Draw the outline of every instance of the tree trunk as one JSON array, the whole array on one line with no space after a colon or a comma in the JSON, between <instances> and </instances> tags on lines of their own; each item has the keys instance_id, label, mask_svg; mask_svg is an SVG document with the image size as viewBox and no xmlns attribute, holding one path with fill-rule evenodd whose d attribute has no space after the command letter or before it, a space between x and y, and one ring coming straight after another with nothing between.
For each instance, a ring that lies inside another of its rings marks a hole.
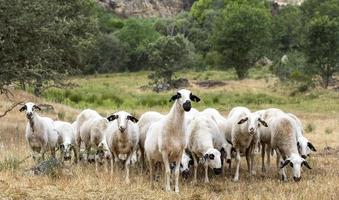
<instances>
[{"instance_id":1,"label":"tree trunk","mask_svg":"<svg viewBox=\"0 0 339 200\"><path fill-rule=\"evenodd\" d=\"M39 78L37 78L36 81L34 88L34 95L39 97L40 95L41 97L42 89L42 80Z\"/></svg>"},{"instance_id":2,"label":"tree trunk","mask_svg":"<svg viewBox=\"0 0 339 200\"><path fill-rule=\"evenodd\" d=\"M323 75L322 78L322 87L325 89L327 89L329 85L330 77L332 76Z\"/></svg>"}]
</instances>

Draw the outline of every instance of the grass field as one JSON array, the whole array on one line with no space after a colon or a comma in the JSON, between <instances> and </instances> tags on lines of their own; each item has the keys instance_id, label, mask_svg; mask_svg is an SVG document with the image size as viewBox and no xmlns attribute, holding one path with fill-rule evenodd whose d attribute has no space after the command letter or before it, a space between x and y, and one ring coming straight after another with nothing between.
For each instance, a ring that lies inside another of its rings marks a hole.
<instances>
[{"instance_id":1,"label":"grass field","mask_svg":"<svg viewBox=\"0 0 339 200\"><path fill-rule=\"evenodd\" d=\"M192 105L200 110L209 107L218 108L225 116L231 108L238 105L246 106L253 110L272 107L276 107L296 114L303 121L307 136L318 150L311 158L310 163L312 170L305 169L302 174L302 181L298 183L292 181L282 182L278 180L274 158L267 174L261 174L258 154L256 165L257 174L251 178L247 172L245 159L242 159L240 177L240 182L232 182L233 168L231 173L224 176L216 177L212 176L210 184L204 184L201 176L199 185L192 185L189 181L181 181L179 194L162 192L163 181L158 182L155 189L150 188L147 175L140 175L137 167L132 170L131 185L126 185L123 180L124 173L120 172L115 173L113 177L104 172L95 175L95 166L68 166L60 172L52 176L32 176L29 169L34 165L32 159L28 159L19 164L29 153L28 145L24 140L24 129L26 122L25 116L16 109L0 120L0 199L169 199L335 199L339 199L339 93L329 90L315 89L308 92L291 96L293 89L278 83L274 77L268 75L262 70L255 70L249 78L241 81L235 81L233 72L210 71L206 72L182 72L190 81L190 89L203 100ZM146 111L153 110L165 113L170 109L171 105L168 101L174 91L157 94L148 89L141 87L147 84L147 71L137 73L125 73L80 77L75 77L74 81L80 87L65 90L53 89L46 92L41 99L21 91L15 91L16 98L26 101L43 102L51 103L55 107L54 111L41 113L56 119L73 121L81 109L89 107L98 110L102 115L107 115L117 110L125 110L139 116ZM202 80L221 80L225 82L225 86L210 88L201 88L195 83ZM10 102L1 95L0 100L0 112L10 106Z\"/></svg>"}]
</instances>

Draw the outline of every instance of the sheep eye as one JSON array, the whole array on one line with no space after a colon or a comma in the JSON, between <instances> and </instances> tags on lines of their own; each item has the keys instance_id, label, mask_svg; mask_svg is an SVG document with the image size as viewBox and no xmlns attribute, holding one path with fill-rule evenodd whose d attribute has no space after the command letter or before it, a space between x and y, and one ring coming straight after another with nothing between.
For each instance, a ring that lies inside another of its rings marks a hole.
<instances>
[{"instance_id":1,"label":"sheep eye","mask_svg":"<svg viewBox=\"0 0 339 200\"><path fill-rule=\"evenodd\" d=\"M181 163L180 165L181 169L183 166Z\"/></svg>"},{"instance_id":2,"label":"sheep eye","mask_svg":"<svg viewBox=\"0 0 339 200\"><path fill-rule=\"evenodd\" d=\"M293 163L290 163L290 165L293 169Z\"/></svg>"}]
</instances>

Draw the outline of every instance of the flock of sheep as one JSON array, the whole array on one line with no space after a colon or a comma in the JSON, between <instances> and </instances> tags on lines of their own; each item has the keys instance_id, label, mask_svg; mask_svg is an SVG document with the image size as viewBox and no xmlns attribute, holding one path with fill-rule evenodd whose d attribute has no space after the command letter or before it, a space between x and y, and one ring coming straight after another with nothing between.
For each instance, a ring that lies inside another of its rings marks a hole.
<instances>
[{"instance_id":1,"label":"flock of sheep","mask_svg":"<svg viewBox=\"0 0 339 200\"><path fill-rule=\"evenodd\" d=\"M99 162L104 164L107 171L110 164L111 175L119 163L123 163L126 174L125 179L126 183L130 182L129 167L131 163L139 162L141 170L148 169L152 187L154 183L154 176L158 170L164 169L165 191L171 191L171 173L174 173L174 191L179 193L179 178L180 172L185 179L190 175L190 168L193 167L193 182L197 182L197 169L199 164L204 166L205 182L209 182L208 171L210 167L215 174L221 174L226 166L230 171L231 165L231 160L235 159L236 166L234 181L238 181L241 156L246 156L249 174L255 174L254 165L254 151L261 151L262 161L262 171L266 172L265 161L265 155L267 155L267 165L270 161L270 155L275 153L277 158L277 166L282 180L288 180L284 168L289 165L292 169L294 181L299 181L301 177L302 166L311 169L306 159L311 151L317 151L314 147L303 135L303 129L300 120L293 114L284 112L279 109L273 108L252 112L244 107L236 107L232 109L227 117L223 117L216 109L208 108L200 112L192 108L191 101L200 102L199 97L193 95L191 91L182 88L169 100L174 103L168 114L164 115L157 112L147 112L142 115L139 120L126 111L119 111L105 118L100 115L95 111L90 109L83 110L77 117L76 121L72 124L60 121L54 121L47 117L41 117L34 111L42 109L33 103L26 103L19 111L25 111L28 121L25 135L33 154L33 160L44 159L45 152L50 150L53 157L55 157L56 149L60 149L60 162L70 160L73 151L75 163L94 161L98 172ZM224 164L226 160L228 167Z\"/></svg>"}]
</instances>

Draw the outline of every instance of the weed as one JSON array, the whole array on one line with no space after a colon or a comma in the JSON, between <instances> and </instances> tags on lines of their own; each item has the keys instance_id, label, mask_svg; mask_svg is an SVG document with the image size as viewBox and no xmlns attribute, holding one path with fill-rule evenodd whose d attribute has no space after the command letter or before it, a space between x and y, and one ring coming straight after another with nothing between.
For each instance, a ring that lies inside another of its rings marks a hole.
<instances>
[{"instance_id":1,"label":"weed","mask_svg":"<svg viewBox=\"0 0 339 200\"><path fill-rule=\"evenodd\" d=\"M312 123L307 123L306 128L305 126L305 131L308 133L310 133L314 131L315 131L316 128L314 124Z\"/></svg>"}]
</instances>

